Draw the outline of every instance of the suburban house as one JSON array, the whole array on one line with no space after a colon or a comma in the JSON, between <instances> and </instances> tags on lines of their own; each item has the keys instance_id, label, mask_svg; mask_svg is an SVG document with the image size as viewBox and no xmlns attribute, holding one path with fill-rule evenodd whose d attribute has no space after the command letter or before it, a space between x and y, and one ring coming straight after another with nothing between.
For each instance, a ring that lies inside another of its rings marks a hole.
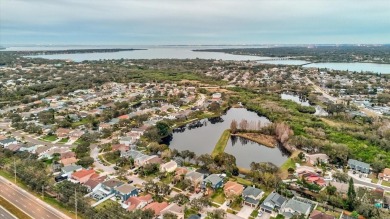
<instances>
[{"instance_id":1,"label":"suburban house","mask_svg":"<svg viewBox=\"0 0 390 219\"><path fill-rule=\"evenodd\" d=\"M305 215L305 217L309 216L310 213L312 209L312 205L309 203L302 200L299 200L294 197L286 202L284 206L281 208L280 213L284 215L286 219L287 218L290 218L294 216L295 215L301 215L301 214Z\"/></svg>"},{"instance_id":2,"label":"suburban house","mask_svg":"<svg viewBox=\"0 0 390 219\"><path fill-rule=\"evenodd\" d=\"M65 138L69 137L69 133L72 131L70 129L62 128L58 128L56 132L57 137L60 138Z\"/></svg>"},{"instance_id":3,"label":"suburban house","mask_svg":"<svg viewBox=\"0 0 390 219\"><path fill-rule=\"evenodd\" d=\"M130 147L123 144L114 144L113 146L112 144L111 150L114 151L118 151L125 152L129 150L130 148Z\"/></svg>"},{"instance_id":4,"label":"suburban house","mask_svg":"<svg viewBox=\"0 0 390 219\"><path fill-rule=\"evenodd\" d=\"M121 198L122 201L124 201L131 197L139 195L138 194L138 189L135 187L129 184L124 184L119 186L115 188L114 188L116 196Z\"/></svg>"},{"instance_id":5,"label":"suburban house","mask_svg":"<svg viewBox=\"0 0 390 219\"><path fill-rule=\"evenodd\" d=\"M8 146L12 144L16 144L18 143L16 139L12 138L8 138L6 139L0 140L0 146L4 147L2 148L7 148Z\"/></svg>"},{"instance_id":6,"label":"suburban house","mask_svg":"<svg viewBox=\"0 0 390 219\"><path fill-rule=\"evenodd\" d=\"M327 163L329 162L329 158L328 155L324 154L314 154L308 155L310 154L305 154L306 161L313 165L314 165L322 163Z\"/></svg>"},{"instance_id":7,"label":"suburban house","mask_svg":"<svg viewBox=\"0 0 390 219\"><path fill-rule=\"evenodd\" d=\"M138 197L134 196L129 198L124 202L127 206L127 210L131 211L137 209L141 209L145 207L147 205L153 201L152 195L148 194L144 196L140 196Z\"/></svg>"},{"instance_id":8,"label":"suburban house","mask_svg":"<svg viewBox=\"0 0 390 219\"><path fill-rule=\"evenodd\" d=\"M379 178L385 181L390 181L390 168L385 168L382 173L379 173Z\"/></svg>"},{"instance_id":9,"label":"suburban house","mask_svg":"<svg viewBox=\"0 0 390 219\"><path fill-rule=\"evenodd\" d=\"M231 198L237 196L241 196L244 189L244 186L236 182L230 181L228 181L224 186L224 193L227 198Z\"/></svg>"},{"instance_id":10,"label":"suburban house","mask_svg":"<svg viewBox=\"0 0 390 219\"><path fill-rule=\"evenodd\" d=\"M161 211L161 215L164 215L166 213L171 213L176 215L177 217L177 219L184 219L184 207L182 206L177 205L176 203L173 203L169 205ZM161 219L163 218L160 215Z\"/></svg>"},{"instance_id":11,"label":"suburban house","mask_svg":"<svg viewBox=\"0 0 390 219\"><path fill-rule=\"evenodd\" d=\"M160 158L156 155L148 156L150 155L144 155L135 159L134 160L135 166L140 167L138 166L143 166L143 165L155 163L160 164L162 162L161 158Z\"/></svg>"},{"instance_id":12,"label":"suburban house","mask_svg":"<svg viewBox=\"0 0 390 219\"><path fill-rule=\"evenodd\" d=\"M146 209L150 209L154 211L156 216L160 216L163 209L164 209L170 205L166 202L159 203L157 202L153 202L149 204L145 207L144 206L145 211Z\"/></svg>"},{"instance_id":13,"label":"suburban house","mask_svg":"<svg viewBox=\"0 0 390 219\"><path fill-rule=\"evenodd\" d=\"M200 173L193 171L194 172L189 172L185 175L185 179L189 179L192 183L192 184L196 189L197 185L198 185L203 181L204 175Z\"/></svg>"},{"instance_id":14,"label":"suburban house","mask_svg":"<svg viewBox=\"0 0 390 219\"><path fill-rule=\"evenodd\" d=\"M130 146L130 145L135 143L136 142L132 139L134 138L128 137L122 137L119 139L119 143L122 144L127 145L125 146Z\"/></svg>"},{"instance_id":15,"label":"suburban house","mask_svg":"<svg viewBox=\"0 0 390 219\"><path fill-rule=\"evenodd\" d=\"M80 138L85 132L81 130L73 130L75 131L71 131L68 136L70 136L68 137L72 140L76 140Z\"/></svg>"},{"instance_id":16,"label":"suburban house","mask_svg":"<svg viewBox=\"0 0 390 219\"><path fill-rule=\"evenodd\" d=\"M370 165L366 163L356 160L352 159L349 159L348 162L348 166L353 170L355 170L365 174L369 174L370 170Z\"/></svg>"},{"instance_id":17,"label":"suburban house","mask_svg":"<svg viewBox=\"0 0 390 219\"><path fill-rule=\"evenodd\" d=\"M107 123L101 123L100 125L99 123L99 127L98 130L101 131L104 129L110 129L112 125Z\"/></svg>"},{"instance_id":18,"label":"suburban house","mask_svg":"<svg viewBox=\"0 0 390 219\"><path fill-rule=\"evenodd\" d=\"M220 175L216 174L211 174L203 180L202 184L202 188L206 188L209 183L211 187L213 189L217 189L222 187L223 185L223 179Z\"/></svg>"},{"instance_id":19,"label":"suburban house","mask_svg":"<svg viewBox=\"0 0 390 219\"><path fill-rule=\"evenodd\" d=\"M168 162L160 165L160 171L163 172L174 172L176 169L178 165L177 164L175 161L172 160Z\"/></svg>"},{"instance_id":20,"label":"suburban house","mask_svg":"<svg viewBox=\"0 0 390 219\"><path fill-rule=\"evenodd\" d=\"M65 158L60 160L59 162L62 164L64 165L62 166L68 166L73 164L77 164L75 163L79 160L78 159L74 157L69 157L71 158Z\"/></svg>"},{"instance_id":21,"label":"suburban house","mask_svg":"<svg viewBox=\"0 0 390 219\"><path fill-rule=\"evenodd\" d=\"M79 165L68 165L70 166L66 166L62 168L61 169L61 175L64 176L70 177L75 171L79 171L83 169L83 167Z\"/></svg>"},{"instance_id":22,"label":"suburban house","mask_svg":"<svg viewBox=\"0 0 390 219\"><path fill-rule=\"evenodd\" d=\"M242 191L243 202L245 205L253 207L257 207L259 204L264 194L264 192L260 189L254 187L248 186L248 188L247 186L243 192Z\"/></svg>"},{"instance_id":23,"label":"suburban house","mask_svg":"<svg viewBox=\"0 0 390 219\"><path fill-rule=\"evenodd\" d=\"M315 210L310 214L309 219L337 219L332 215L331 215Z\"/></svg>"},{"instance_id":24,"label":"suburban house","mask_svg":"<svg viewBox=\"0 0 390 219\"><path fill-rule=\"evenodd\" d=\"M188 169L184 167L183 167L178 167L177 169L176 167L174 179L177 180L181 180L183 178L184 180L186 173L187 175Z\"/></svg>"},{"instance_id":25,"label":"suburban house","mask_svg":"<svg viewBox=\"0 0 390 219\"><path fill-rule=\"evenodd\" d=\"M108 180L103 182L102 185L101 189L103 189L104 190L106 194L111 194L115 193L115 189L123 184L124 184L124 183L116 179L110 179Z\"/></svg>"},{"instance_id":26,"label":"suburban house","mask_svg":"<svg viewBox=\"0 0 390 219\"><path fill-rule=\"evenodd\" d=\"M285 203L286 203L287 199L275 192L271 192L273 193L269 194L262 204L260 205L260 209L265 212L270 213L271 213L274 211L278 213L281 208L284 207Z\"/></svg>"},{"instance_id":27,"label":"suburban house","mask_svg":"<svg viewBox=\"0 0 390 219\"><path fill-rule=\"evenodd\" d=\"M60 154L60 159L64 159L69 158L76 157L76 154L75 153L71 151L68 151Z\"/></svg>"},{"instance_id":28,"label":"suburban house","mask_svg":"<svg viewBox=\"0 0 390 219\"><path fill-rule=\"evenodd\" d=\"M101 183L105 181L107 177L108 176L100 176L96 177L92 177L87 181L83 185L87 187L87 191L90 192L94 192L98 190L101 186Z\"/></svg>"},{"instance_id":29,"label":"suburban house","mask_svg":"<svg viewBox=\"0 0 390 219\"><path fill-rule=\"evenodd\" d=\"M96 173L94 169L82 169L82 170L75 172L71 174L71 178L76 181L83 184L88 181L91 177L93 175Z\"/></svg>"}]
</instances>

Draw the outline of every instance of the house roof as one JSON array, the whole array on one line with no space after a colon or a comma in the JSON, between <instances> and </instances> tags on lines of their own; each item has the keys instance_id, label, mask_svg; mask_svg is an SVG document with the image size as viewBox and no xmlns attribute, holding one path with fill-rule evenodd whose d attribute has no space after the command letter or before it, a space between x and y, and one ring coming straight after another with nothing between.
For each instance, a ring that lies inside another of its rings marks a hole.
<instances>
[{"instance_id":1,"label":"house roof","mask_svg":"<svg viewBox=\"0 0 390 219\"><path fill-rule=\"evenodd\" d=\"M123 194L128 194L132 192L133 190L137 189L137 188L129 184L125 184L121 185L114 189L117 191Z\"/></svg>"},{"instance_id":2,"label":"house roof","mask_svg":"<svg viewBox=\"0 0 390 219\"><path fill-rule=\"evenodd\" d=\"M310 214L310 217L308 218L313 219L335 219L335 217L331 215L329 215L325 213L315 210Z\"/></svg>"},{"instance_id":3,"label":"house roof","mask_svg":"<svg viewBox=\"0 0 390 219\"><path fill-rule=\"evenodd\" d=\"M168 206L168 203L166 202L159 203L157 202L153 202L151 203L144 208L145 209L150 209L154 211L156 215L160 215L161 211Z\"/></svg>"},{"instance_id":4,"label":"house roof","mask_svg":"<svg viewBox=\"0 0 390 219\"><path fill-rule=\"evenodd\" d=\"M249 186L244 189L246 190L244 190L242 195L245 196L250 196L257 197L262 193L264 192L260 189L253 187Z\"/></svg>"},{"instance_id":5,"label":"house roof","mask_svg":"<svg viewBox=\"0 0 390 219\"><path fill-rule=\"evenodd\" d=\"M167 169L169 169L177 166L177 163L174 161L172 160L168 162L160 165L162 166L160 167L163 167Z\"/></svg>"},{"instance_id":6,"label":"house roof","mask_svg":"<svg viewBox=\"0 0 390 219\"><path fill-rule=\"evenodd\" d=\"M110 188L114 188L119 186L123 184L124 183L116 179L111 179L109 180L108 180L102 183L103 185Z\"/></svg>"},{"instance_id":7,"label":"house roof","mask_svg":"<svg viewBox=\"0 0 390 219\"><path fill-rule=\"evenodd\" d=\"M198 215L192 214L194 215L192 215L187 219L198 219L202 218Z\"/></svg>"},{"instance_id":8,"label":"house roof","mask_svg":"<svg viewBox=\"0 0 390 219\"><path fill-rule=\"evenodd\" d=\"M67 166L71 164L75 163L79 160L74 157L69 157L71 158L65 158L60 160L60 164L61 163L65 166Z\"/></svg>"},{"instance_id":9,"label":"house roof","mask_svg":"<svg viewBox=\"0 0 390 219\"><path fill-rule=\"evenodd\" d=\"M61 169L63 171L61 172L65 172L66 173L71 172L82 169L82 166L78 165L68 165L70 166L66 166Z\"/></svg>"},{"instance_id":10,"label":"house roof","mask_svg":"<svg viewBox=\"0 0 390 219\"><path fill-rule=\"evenodd\" d=\"M299 201L300 200L293 199L289 199L291 200L288 200L284 207L285 208L290 208L297 212L301 213L302 214L306 213L307 211L311 209L311 205L307 203Z\"/></svg>"},{"instance_id":11,"label":"house roof","mask_svg":"<svg viewBox=\"0 0 390 219\"><path fill-rule=\"evenodd\" d=\"M125 201L125 203L130 205L128 209L129 211L130 209L130 211L134 209L142 202L147 202L147 203L152 201L153 200L151 195L149 194L148 194L144 196L137 196L139 197L134 196L129 198Z\"/></svg>"},{"instance_id":12,"label":"house roof","mask_svg":"<svg viewBox=\"0 0 390 219\"><path fill-rule=\"evenodd\" d=\"M77 155L75 153L71 151L69 151L61 153L60 158L62 159L74 157Z\"/></svg>"},{"instance_id":13,"label":"house roof","mask_svg":"<svg viewBox=\"0 0 390 219\"><path fill-rule=\"evenodd\" d=\"M353 166L357 166L368 169L370 168L370 165L366 163L356 160L352 159L349 159L348 162L348 164L355 165Z\"/></svg>"},{"instance_id":14,"label":"house roof","mask_svg":"<svg viewBox=\"0 0 390 219\"><path fill-rule=\"evenodd\" d=\"M225 183L224 188L225 191L229 191L229 192L231 191L235 193L236 194L241 194L243 192L244 188L244 186L236 182L231 181L227 181L229 182Z\"/></svg>"},{"instance_id":15,"label":"house roof","mask_svg":"<svg viewBox=\"0 0 390 219\"><path fill-rule=\"evenodd\" d=\"M12 143L17 141L13 138L7 138L9 139L0 140L0 144L7 144Z\"/></svg>"},{"instance_id":16,"label":"house roof","mask_svg":"<svg viewBox=\"0 0 390 219\"><path fill-rule=\"evenodd\" d=\"M185 177L187 178L191 178L191 180L195 180L201 178L203 179L203 174L193 171L194 172L188 172Z\"/></svg>"},{"instance_id":17,"label":"house roof","mask_svg":"<svg viewBox=\"0 0 390 219\"><path fill-rule=\"evenodd\" d=\"M204 181L209 182L213 185L215 185L223 180L219 175L215 174L212 174L210 175L204 179Z\"/></svg>"},{"instance_id":18,"label":"house roof","mask_svg":"<svg viewBox=\"0 0 390 219\"><path fill-rule=\"evenodd\" d=\"M390 168L386 168L383 170L383 174L388 175L386 176L390 176Z\"/></svg>"},{"instance_id":19,"label":"house roof","mask_svg":"<svg viewBox=\"0 0 390 219\"><path fill-rule=\"evenodd\" d=\"M93 178L91 177L88 181L84 183L84 185L90 187L92 189L93 189L98 185L104 181L107 177L105 176L99 176L101 177Z\"/></svg>"},{"instance_id":20,"label":"house roof","mask_svg":"<svg viewBox=\"0 0 390 219\"><path fill-rule=\"evenodd\" d=\"M266 199L264 201L262 205L262 207L267 208L269 207L267 206L265 206L264 203L271 203L273 205L277 205L275 206L281 207L286 200L287 199L277 193L273 192L272 193L268 195ZM269 209L272 210L274 209Z\"/></svg>"},{"instance_id":21,"label":"house roof","mask_svg":"<svg viewBox=\"0 0 390 219\"><path fill-rule=\"evenodd\" d=\"M95 173L95 170L93 169L85 170L87 169L83 169L81 170L76 172L72 174L72 177L81 178L88 176L89 176Z\"/></svg>"},{"instance_id":22,"label":"house roof","mask_svg":"<svg viewBox=\"0 0 390 219\"><path fill-rule=\"evenodd\" d=\"M176 203L173 203L171 204L162 210L161 213L162 214L169 212L171 212L175 214L179 214L184 212L184 207L182 206L177 205Z\"/></svg>"}]
</instances>

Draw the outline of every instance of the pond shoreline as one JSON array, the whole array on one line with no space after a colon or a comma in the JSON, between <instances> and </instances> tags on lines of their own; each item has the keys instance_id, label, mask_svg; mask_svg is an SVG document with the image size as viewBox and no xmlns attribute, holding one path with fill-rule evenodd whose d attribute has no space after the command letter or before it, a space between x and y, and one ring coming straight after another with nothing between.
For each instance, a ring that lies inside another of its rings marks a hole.
<instances>
[{"instance_id":1,"label":"pond shoreline","mask_svg":"<svg viewBox=\"0 0 390 219\"><path fill-rule=\"evenodd\" d=\"M235 136L244 138L246 139L257 143L270 148L275 148L277 144L277 143L276 139L272 136L266 135L259 133L234 133L236 134L231 134L231 136Z\"/></svg>"}]
</instances>

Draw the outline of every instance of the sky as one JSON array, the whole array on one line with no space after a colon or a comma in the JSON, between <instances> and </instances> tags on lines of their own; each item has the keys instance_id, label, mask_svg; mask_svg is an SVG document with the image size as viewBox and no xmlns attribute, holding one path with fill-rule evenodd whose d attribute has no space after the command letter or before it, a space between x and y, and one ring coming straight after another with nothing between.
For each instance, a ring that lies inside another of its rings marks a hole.
<instances>
[{"instance_id":1,"label":"sky","mask_svg":"<svg viewBox=\"0 0 390 219\"><path fill-rule=\"evenodd\" d=\"M323 43L338 44L346 43L369 44L379 44L390 43L390 0L0 0L0 45L23 44L103 45L185 45L256 44L319 44Z\"/></svg>"}]
</instances>

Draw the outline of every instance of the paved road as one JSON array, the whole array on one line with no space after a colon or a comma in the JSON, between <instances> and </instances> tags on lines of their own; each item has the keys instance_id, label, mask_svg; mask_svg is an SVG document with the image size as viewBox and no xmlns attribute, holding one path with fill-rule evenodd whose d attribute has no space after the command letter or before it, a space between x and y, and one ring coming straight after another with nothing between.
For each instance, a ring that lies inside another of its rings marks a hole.
<instances>
[{"instance_id":1,"label":"paved road","mask_svg":"<svg viewBox=\"0 0 390 219\"><path fill-rule=\"evenodd\" d=\"M16 219L16 217L6 210L1 206L0 207L0 219Z\"/></svg>"},{"instance_id":2,"label":"paved road","mask_svg":"<svg viewBox=\"0 0 390 219\"><path fill-rule=\"evenodd\" d=\"M0 194L8 201L18 207L33 218L40 219L71 219L67 216L37 198L4 178L0 176Z\"/></svg>"},{"instance_id":3,"label":"paved road","mask_svg":"<svg viewBox=\"0 0 390 219\"><path fill-rule=\"evenodd\" d=\"M91 150L90 155L94 160L94 169L100 169L104 171L102 174L108 175L109 174L115 173L114 166L116 165L105 166L101 163L98 162L99 150L99 148L95 145L91 145Z\"/></svg>"}]
</instances>

